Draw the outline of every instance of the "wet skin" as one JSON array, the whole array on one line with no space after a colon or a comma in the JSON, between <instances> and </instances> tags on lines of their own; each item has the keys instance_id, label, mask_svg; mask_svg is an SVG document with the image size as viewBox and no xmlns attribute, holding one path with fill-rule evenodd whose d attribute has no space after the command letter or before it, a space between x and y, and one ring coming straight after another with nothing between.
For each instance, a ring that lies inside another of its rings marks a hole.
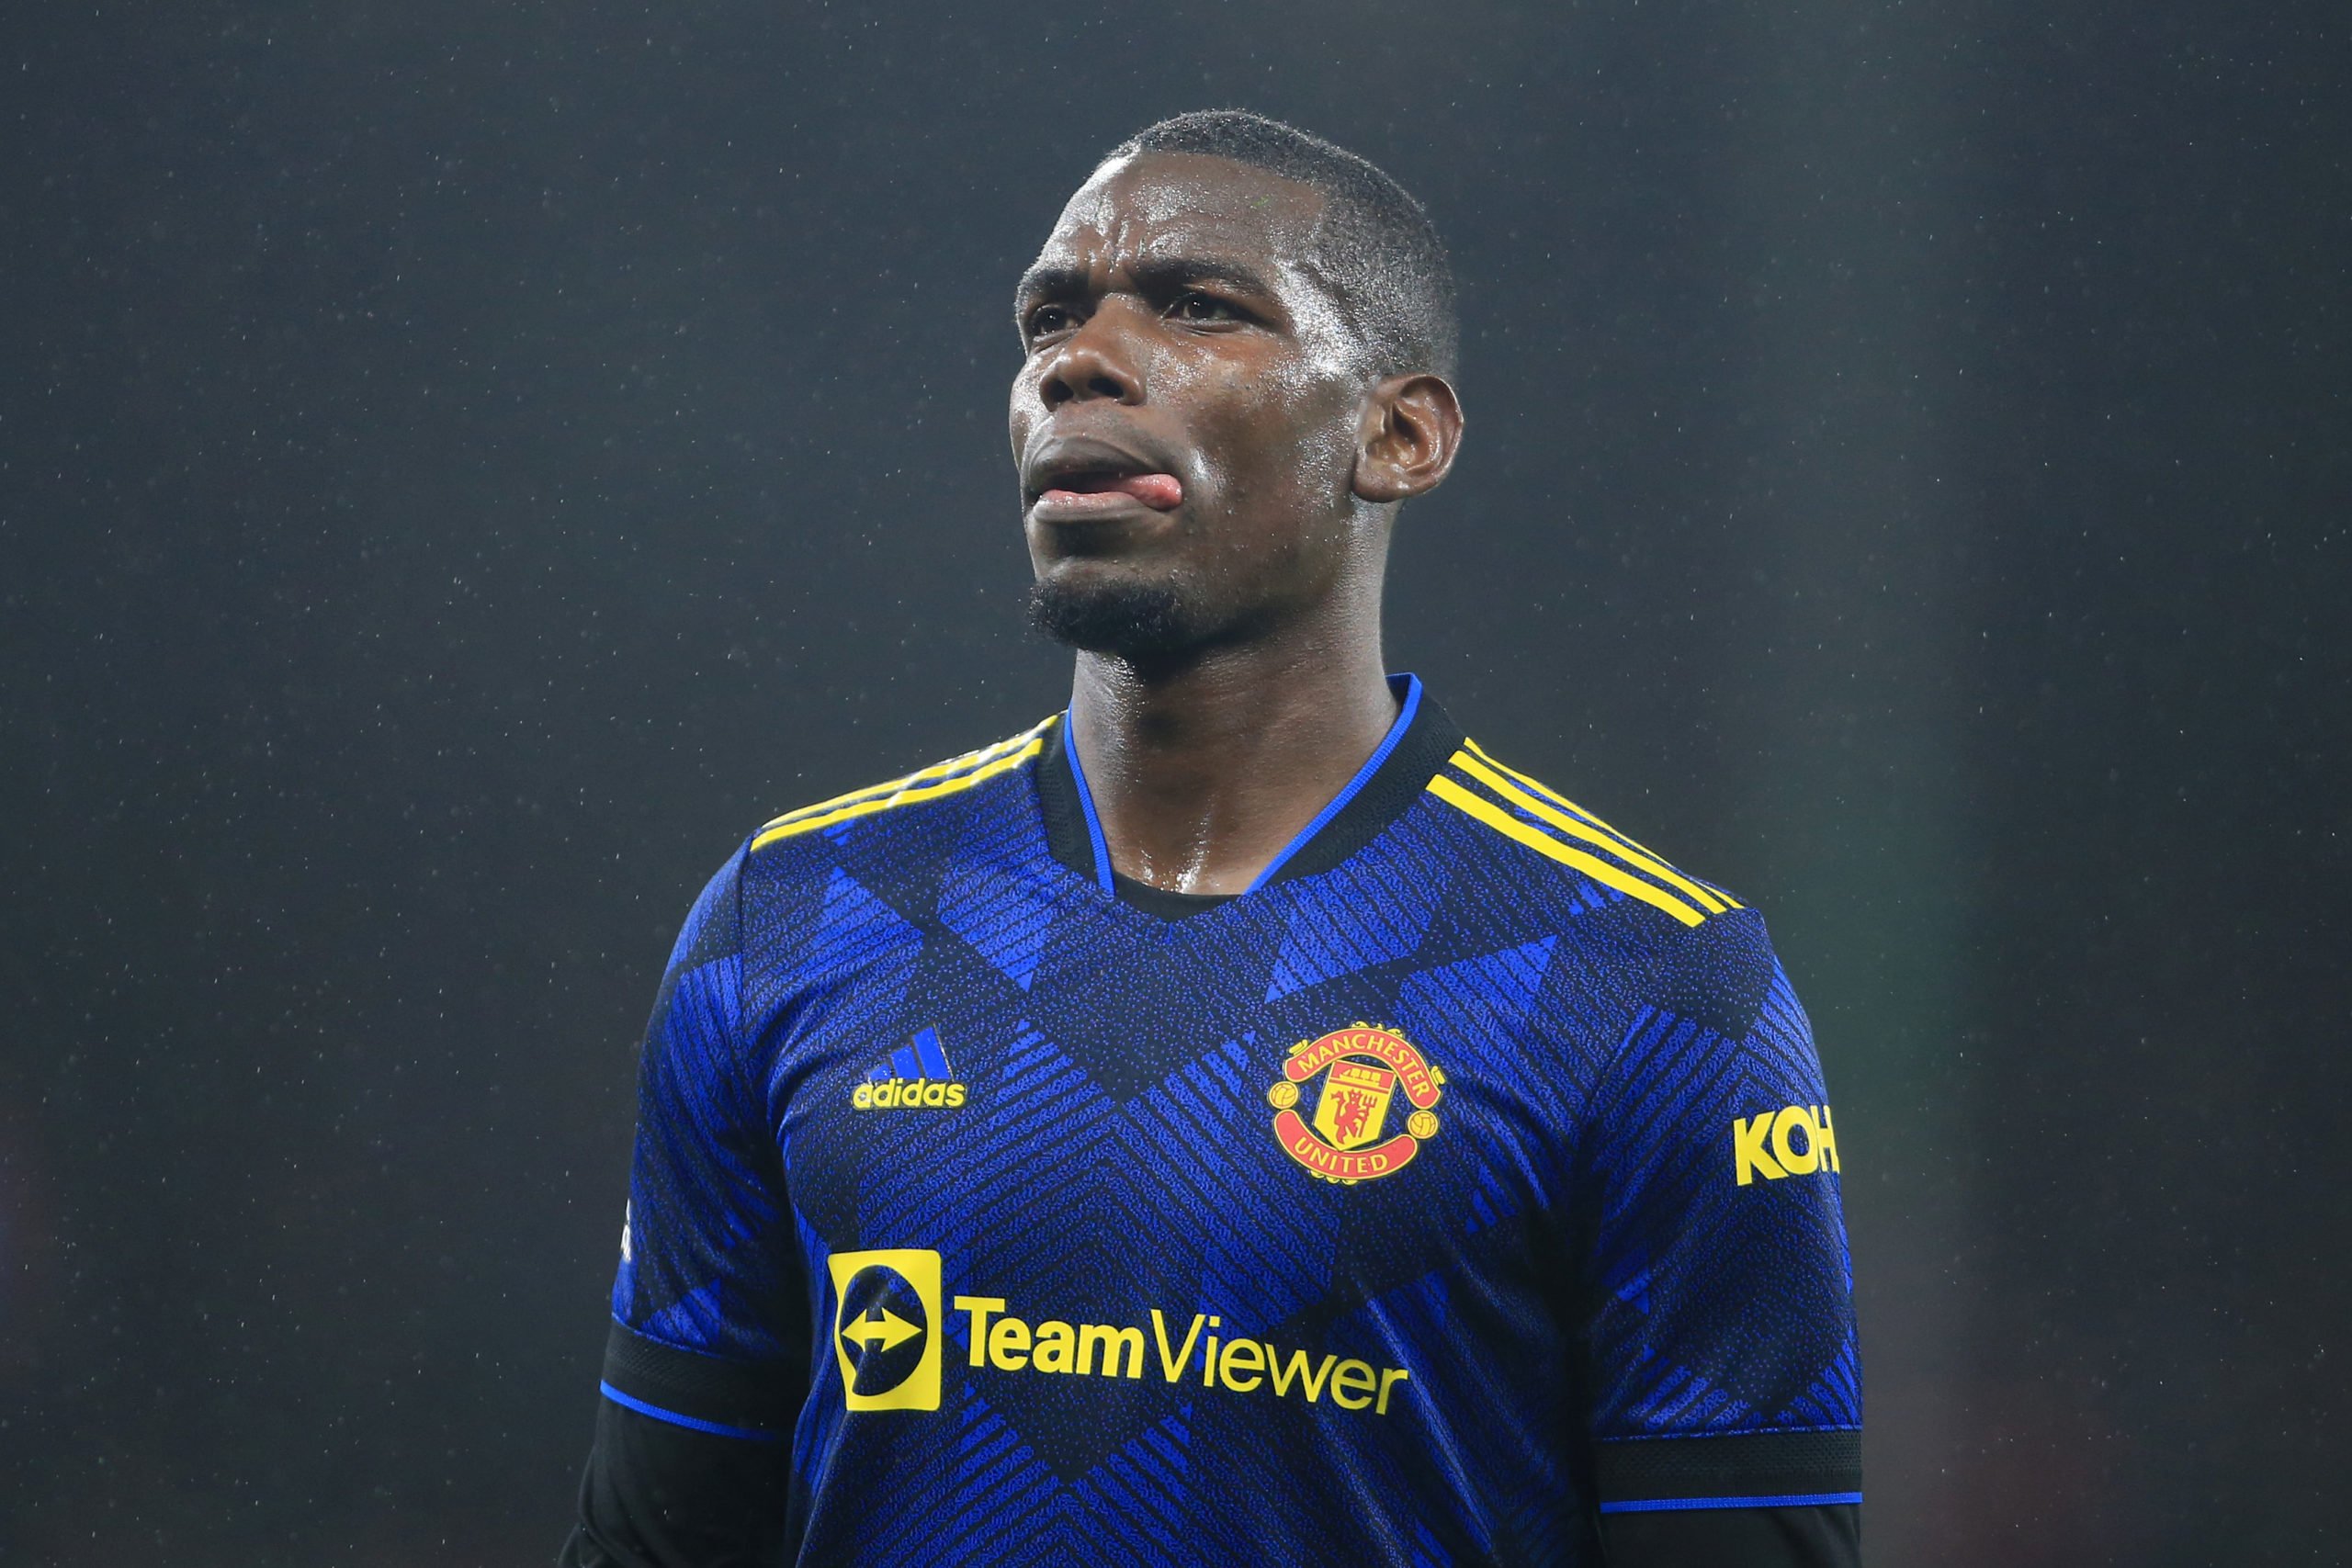
<instances>
[{"instance_id":1,"label":"wet skin","mask_svg":"<svg viewBox=\"0 0 2352 1568\"><path fill-rule=\"evenodd\" d=\"M1395 717L1380 657L1379 592L1396 505L1442 481L1460 444L1461 416L1452 388L1433 375L1376 377L1316 264L1315 237L1324 198L1308 186L1211 156L1149 154L1104 165L1073 197L1015 296L1025 361L1011 389L1010 433L1021 478L1027 544L1039 581L1075 594L1140 585L1174 594L1193 636L1148 660L1080 652L1072 698L1072 730L1119 873L1156 886L1198 892L1239 892L1349 779Z\"/></svg>"}]
</instances>

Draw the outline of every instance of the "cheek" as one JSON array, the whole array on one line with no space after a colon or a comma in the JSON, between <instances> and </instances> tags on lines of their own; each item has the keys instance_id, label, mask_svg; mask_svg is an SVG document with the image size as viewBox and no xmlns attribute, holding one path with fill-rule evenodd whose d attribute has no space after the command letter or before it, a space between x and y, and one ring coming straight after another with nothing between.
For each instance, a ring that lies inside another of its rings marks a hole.
<instances>
[{"instance_id":1,"label":"cheek","mask_svg":"<svg viewBox=\"0 0 2352 1568\"><path fill-rule=\"evenodd\" d=\"M1017 458L1026 437L1031 420L1035 416L1037 400L1034 376L1026 367L1012 378L1008 393L1008 433Z\"/></svg>"},{"instance_id":2,"label":"cheek","mask_svg":"<svg viewBox=\"0 0 2352 1568\"><path fill-rule=\"evenodd\" d=\"M1227 378L1216 413L1216 438L1210 445L1221 455L1237 489L1314 498L1345 488L1356 456L1351 405L1329 385L1303 385L1278 376L1256 377L1238 373ZM1269 439L1274 432L1289 432L1287 438Z\"/></svg>"},{"instance_id":3,"label":"cheek","mask_svg":"<svg viewBox=\"0 0 2352 1568\"><path fill-rule=\"evenodd\" d=\"M1327 410L1297 446L1301 470L1311 470L1326 484L1336 481L1344 488L1347 479L1352 475L1357 446L1352 419L1341 417L1353 411L1336 407Z\"/></svg>"}]
</instances>

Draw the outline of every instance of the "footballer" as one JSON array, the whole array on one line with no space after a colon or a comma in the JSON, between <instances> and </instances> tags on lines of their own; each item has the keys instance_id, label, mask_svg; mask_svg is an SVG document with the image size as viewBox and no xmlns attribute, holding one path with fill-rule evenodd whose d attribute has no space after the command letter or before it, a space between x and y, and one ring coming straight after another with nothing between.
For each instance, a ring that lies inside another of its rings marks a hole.
<instances>
[{"instance_id":1,"label":"footballer","mask_svg":"<svg viewBox=\"0 0 2352 1568\"><path fill-rule=\"evenodd\" d=\"M1442 482L1461 448L1455 294L1444 250L1422 207L1364 159L1261 116L1217 110L1157 123L1114 150L1070 198L1013 297L1023 356L1008 411L1038 626L1076 654L1067 710L949 761L780 815L746 838L695 904L673 951L643 1046L633 1171L593 1449L564 1563L572 1568L833 1564L1633 1565L1644 1568L1839 1568L1859 1562L1860 1386L1836 1128L1806 1019L1753 910L1490 752L1382 652L1382 580L1399 507Z\"/></svg>"}]
</instances>

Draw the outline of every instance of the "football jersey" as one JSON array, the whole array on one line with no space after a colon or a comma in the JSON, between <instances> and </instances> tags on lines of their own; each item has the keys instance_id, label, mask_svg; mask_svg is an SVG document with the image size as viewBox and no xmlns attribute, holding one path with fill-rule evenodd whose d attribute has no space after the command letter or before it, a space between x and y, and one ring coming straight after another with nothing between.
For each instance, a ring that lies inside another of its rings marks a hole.
<instances>
[{"instance_id":1,"label":"football jersey","mask_svg":"<svg viewBox=\"0 0 2352 1568\"><path fill-rule=\"evenodd\" d=\"M1118 885L1064 716L955 761L779 817L748 839L695 903L671 958L642 1054L639 1122L604 1393L646 1416L789 1451L792 1545L804 1563L1596 1563L1598 1517L1610 1511L1858 1503L1860 1391L1835 1123L1806 1021L1755 913L1469 741L1411 677L1396 678L1400 714L1374 756L1248 891L1223 900L1154 897Z\"/></svg>"}]
</instances>

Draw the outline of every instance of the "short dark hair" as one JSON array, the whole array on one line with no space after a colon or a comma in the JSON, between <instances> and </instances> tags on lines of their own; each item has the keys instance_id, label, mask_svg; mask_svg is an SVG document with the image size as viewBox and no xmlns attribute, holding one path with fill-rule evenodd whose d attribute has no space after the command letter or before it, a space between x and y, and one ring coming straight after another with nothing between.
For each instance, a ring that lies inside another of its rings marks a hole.
<instances>
[{"instance_id":1,"label":"short dark hair","mask_svg":"<svg viewBox=\"0 0 2352 1568\"><path fill-rule=\"evenodd\" d=\"M1370 353L1374 374L1385 376L1424 371L1452 377L1458 360L1459 333L1454 277L1443 245L1425 209L1392 177L1363 157L1285 123L1244 109L1218 109L1184 113L1145 128L1111 151L1104 161L1144 153L1182 153L1218 157L1303 183L1323 194L1327 204L1317 232L1317 262Z\"/></svg>"}]
</instances>

